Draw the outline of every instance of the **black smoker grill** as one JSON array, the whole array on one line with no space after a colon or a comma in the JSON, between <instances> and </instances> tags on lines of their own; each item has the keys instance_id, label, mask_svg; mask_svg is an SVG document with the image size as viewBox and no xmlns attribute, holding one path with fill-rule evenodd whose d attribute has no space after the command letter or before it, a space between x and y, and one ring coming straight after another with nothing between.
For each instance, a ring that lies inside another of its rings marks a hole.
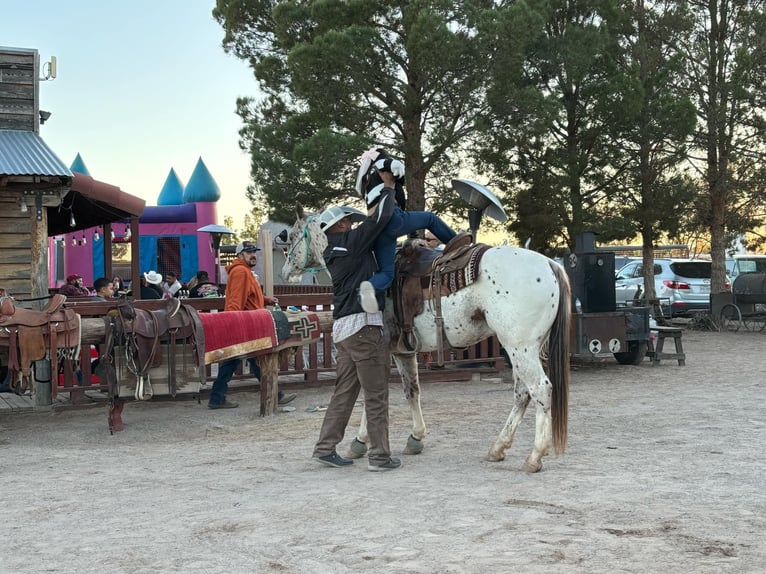
<instances>
[{"instance_id":1,"label":"black smoker grill","mask_svg":"<svg viewBox=\"0 0 766 574\"><path fill-rule=\"evenodd\" d=\"M572 290L572 317L571 346L573 355L593 356L612 353L620 364L640 364L646 354L649 337L649 307L616 308L615 283L615 253L595 248L595 234L587 232L576 236L575 252L564 257L563 264L567 271Z\"/></svg>"},{"instance_id":2,"label":"black smoker grill","mask_svg":"<svg viewBox=\"0 0 766 574\"><path fill-rule=\"evenodd\" d=\"M719 319L719 324L724 330L736 331L743 327L749 330L762 331L766 325L766 273L743 273L737 276L732 286L731 301L721 308Z\"/></svg>"}]
</instances>

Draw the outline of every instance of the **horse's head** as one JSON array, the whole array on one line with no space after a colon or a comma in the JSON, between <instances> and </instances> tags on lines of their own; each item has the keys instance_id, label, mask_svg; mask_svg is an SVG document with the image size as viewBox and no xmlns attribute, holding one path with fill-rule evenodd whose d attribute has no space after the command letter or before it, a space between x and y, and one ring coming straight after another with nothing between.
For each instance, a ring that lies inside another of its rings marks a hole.
<instances>
[{"instance_id":1,"label":"horse's head","mask_svg":"<svg viewBox=\"0 0 766 574\"><path fill-rule=\"evenodd\" d=\"M287 242L289 246L281 273L282 278L291 283L298 283L305 272L316 273L326 268L323 256L323 252L327 245L327 240L326 236L319 226L318 219L312 215L307 216L304 212L302 206L298 205L296 209L296 220L288 234Z\"/></svg>"}]
</instances>

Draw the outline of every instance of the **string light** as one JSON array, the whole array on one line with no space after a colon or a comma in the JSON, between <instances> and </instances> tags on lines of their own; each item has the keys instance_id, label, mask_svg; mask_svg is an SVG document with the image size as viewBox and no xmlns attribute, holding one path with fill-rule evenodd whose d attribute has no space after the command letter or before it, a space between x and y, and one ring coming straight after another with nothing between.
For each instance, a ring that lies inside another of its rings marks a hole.
<instances>
[{"instance_id":1,"label":"string light","mask_svg":"<svg viewBox=\"0 0 766 574\"><path fill-rule=\"evenodd\" d=\"M81 241L81 245L86 245L87 243L87 239L85 235L85 234L84 230L83 233Z\"/></svg>"},{"instance_id":2,"label":"string light","mask_svg":"<svg viewBox=\"0 0 766 574\"><path fill-rule=\"evenodd\" d=\"M100 235L98 229L99 228L96 228L93 235L93 240L94 242L98 242L100 239Z\"/></svg>"},{"instance_id":3,"label":"string light","mask_svg":"<svg viewBox=\"0 0 766 574\"><path fill-rule=\"evenodd\" d=\"M74 227L76 226L76 222L75 217L73 212L72 211L70 218L70 227Z\"/></svg>"},{"instance_id":4,"label":"string light","mask_svg":"<svg viewBox=\"0 0 766 574\"><path fill-rule=\"evenodd\" d=\"M124 238L126 241L130 241L132 236L131 229L129 226L126 226L126 230Z\"/></svg>"},{"instance_id":5,"label":"string light","mask_svg":"<svg viewBox=\"0 0 766 574\"><path fill-rule=\"evenodd\" d=\"M114 241L115 239L115 234L114 230L111 230L111 240Z\"/></svg>"},{"instance_id":6,"label":"string light","mask_svg":"<svg viewBox=\"0 0 766 574\"><path fill-rule=\"evenodd\" d=\"M72 246L76 246L77 245L77 241L75 237L73 235L72 240Z\"/></svg>"}]
</instances>

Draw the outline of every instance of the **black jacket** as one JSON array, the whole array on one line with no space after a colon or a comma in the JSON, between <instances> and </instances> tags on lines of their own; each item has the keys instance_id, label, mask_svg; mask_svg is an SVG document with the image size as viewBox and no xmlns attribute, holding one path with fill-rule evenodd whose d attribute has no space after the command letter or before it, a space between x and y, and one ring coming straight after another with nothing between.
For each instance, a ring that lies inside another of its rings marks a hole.
<instances>
[{"instance_id":1,"label":"black jacket","mask_svg":"<svg viewBox=\"0 0 766 574\"><path fill-rule=\"evenodd\" d=\"M385 187L375 212L364 220L354 229L345 233L327 233L328 245L323 254L325 262L332 278L333 288L333 318L337 319L348 315L364 312L358 299L358 289L361 282L369 279L379 269L372 250L376 238L389 222L394 208L392 197L393 190ZM382 294L378 294L379 309L383 309L384 302Z\"/></svg>"}]
</instances>

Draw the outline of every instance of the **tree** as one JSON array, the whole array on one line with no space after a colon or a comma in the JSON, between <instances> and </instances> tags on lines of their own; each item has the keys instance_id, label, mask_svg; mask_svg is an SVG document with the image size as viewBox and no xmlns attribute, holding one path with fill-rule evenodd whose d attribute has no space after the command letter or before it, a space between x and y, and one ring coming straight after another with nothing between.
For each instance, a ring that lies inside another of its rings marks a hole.
<instances>
[{"instance_id":1,"label":"tree","mask_svg":"<svg viewBox=\"0 0 766 574\"><path fill-rule=\"evenodd\" d=\"M223 234L221 240L221 245L235 245L239 243L239 233L233 234ZM236 231L234 227L234 220L232 216L224 216L223 221L223 225L228 228Z\"/></svg>"},{"instance_id":2,"label":"tree","mask_svg":"<svg viewBox=\"0 0 766 574\"><path fill-rule=\"evenodd\" d=\"M251 152L253 184L247 193L250 200L264 199L270 215L287 219L296 202L316 210L333 201L347 201L355 179L354 159L372 143L379 143L405 159L408 207L421 210L425 204L426 177L440 164L448 164L457 175L484 105L482 100L487 58L482 56L471 18L477 5L492 5L489 0L456 1L452 0L331 0L320 2L305 0L266 1L242 0L217 0L213 15L225 30L224 48L251 63L262 97L238 100L238 113L244 119L240 144Z\"/></svg>"},{"instance_id":3,"label":"tree","mask_svg":"<svg viewBox=\"0 0 766 574\"><path fill-rule=\"evenodd\" d=\"M711 293L725 291L725 257L729 238L726 227L729 213L737 203L751 191L764 188L763 165L766 158L764 111L765 102L763 58L766 53L766 27L763 1L739 0L691 0L689 4L693 10L695 29L684 46L690 85L694 87L699 121L694 141L705 157L693 162L704 175L706 186L705 202L700 205L698 214L710 231L712 266Z\"/></svg>"},{"instance_id":4,"label":"tree","mask_svg":"<svg viewBox=\"0 0 766 574\"><path fill-rule=\"evenodd\" d=\"M492 167L497 177L496 186L512 192L517 218L509 227L521 241L531 236L534 249L551 250L562 234L570 248L574 247L575 235L586 230L601 232L603 237L626 236L625 222L615 216L608 200L624 166L617 148L611 144L610 135L625 112L622 100L614 96L620 92L622 78L617 63L621 55L620 41L624 17L617 1L599 0L575 2L557 0L537 3L513 2L488 12L482 21L481 34L494 50L488 101L492 111L491 119L484 125L487 137L479 153L479 163Z\"/></svg>"},{"instance_id":5,"label":"tree","mask_svg":"<svg viewBox=\"0 0 766 574\"><path fill-rule=\"evenodd\" d=\"M683 3L672 0L646 3L642 0L632 0L626 4L626 13L630 15L631 26L624 40L625 50L622 64L623 78L621 93L617 96L623 98L625 114L620 118L615 145L621 148L626 167L613 199L621 217L641 235L643 249L645 298L655 299L653 255L656 237L663 232L677 234L680 224L678 214L683 208L693 204L695 185L678 167L686 160L688 151L685 145L695 126L695 107L683 87L683 60L677 48L678 41L691 30L690 19Z\"/></svg>"}]
</instances>

